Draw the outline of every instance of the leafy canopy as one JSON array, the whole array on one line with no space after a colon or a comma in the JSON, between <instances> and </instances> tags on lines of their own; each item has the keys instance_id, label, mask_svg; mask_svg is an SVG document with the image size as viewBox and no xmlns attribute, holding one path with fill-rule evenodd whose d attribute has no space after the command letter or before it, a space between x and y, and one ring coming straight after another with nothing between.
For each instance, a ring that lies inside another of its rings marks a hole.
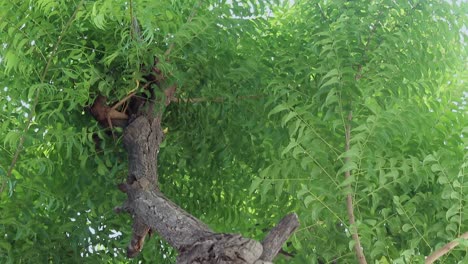
<instances>
[{"instance_id":1,"label":"leafy canopy","mask_svg":"<svg viewBox=\"0 0 468 264\"><path fill-rule=\"evenodd\" d=\"M173 83L177 83L179 101L166 108L163 122L167 132L159 157L161 190L175 202L217 231L239 233L258 239L288 211L297 211L302 225L284 249L295 254L294 259L278 261L301 263L354 262L353 243L345 202L346 194L352 193L356 225L367 260L377 263L420 263L433 251L468 230L467 191L468 141L466 47L467 4L444 1L254 1L111 1L59 0L0 2L0 139L0 181L4 184L0 202L0 263L41 262L126 261L123 250L130 236L129 217L117 215L111 210L125 199L114 187L126 178L126 155L119 141L108 137L86 110L99 93L108 97L110 102L118 101L134 89L155 58L160 58L160 67ZM175 252L157 238L148 242L139 260L173 263ZM442 258L442 263L454 263L466 257L466 242ZM345 152L345 126L352 111L350 149ZM136 18L141 28L133 26ZM344 172L352 175L345 181Z\"/></svg>"}]
</instances>

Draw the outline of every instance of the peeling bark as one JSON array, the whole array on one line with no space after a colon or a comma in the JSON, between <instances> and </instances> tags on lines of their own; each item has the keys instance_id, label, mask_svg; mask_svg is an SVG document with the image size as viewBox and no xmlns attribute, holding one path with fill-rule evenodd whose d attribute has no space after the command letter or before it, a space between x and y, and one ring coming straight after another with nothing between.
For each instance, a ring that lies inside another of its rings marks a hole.
<instances>
[{"instance_id":1,"label":"peeling bark","mask_svg":"<svg viewBox=\"0 0 468 264\"><path fill-rule=\"evenodd\" d=\"M127 194L128 199L118 211L124 210L132 215L134 221L132 238L127 250L128 257L135 257L142 250L145 238L149 231L155 231L180 253L176 263L227 263L252 264L271 263L283 244L299 224L296 214L291 214L285 217L266 237L262 243L236 234L215 233L201 221L185 211L165 197L159 190L157 168L157 158L159 151L159 147L163 139L160 116L153 118L145 116L140 116L131 122L124 132L123 142L128 154L129 169L126 183L120 184L119 189Z\"/></svg>"}]
</instances>

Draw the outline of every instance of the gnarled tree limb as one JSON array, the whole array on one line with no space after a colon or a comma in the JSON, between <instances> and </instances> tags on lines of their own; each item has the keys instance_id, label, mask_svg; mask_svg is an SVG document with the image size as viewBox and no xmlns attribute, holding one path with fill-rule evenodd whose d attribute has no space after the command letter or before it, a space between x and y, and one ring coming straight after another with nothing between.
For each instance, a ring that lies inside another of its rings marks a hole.
<instances>
[{"instance_id":1,"label":"gnarled tree limb","mask_svg":"<svg viewBox=\"0 0 468 264\"><path fill-rule=\"evenodd\" d=\"M160 116L153 118L143 115L132 121L124 131L123 141L128 153L129 171L126 183L119 185L119 189L126 193L128 197L122 208L133 216L134 220L132 238L127 250L128 257L135 257L142 249L146 234L151 230L156 232L179 252L178 263L241 263L252 264L269 263L276 256L282 245L299 225L296 214L291 214L287 216L270 232L262 243L236 234L215 233L201 221L188 213L165 197L159 190L157 172L157 158L160 145L163 139Z\"/></svg>"}]
</instances>

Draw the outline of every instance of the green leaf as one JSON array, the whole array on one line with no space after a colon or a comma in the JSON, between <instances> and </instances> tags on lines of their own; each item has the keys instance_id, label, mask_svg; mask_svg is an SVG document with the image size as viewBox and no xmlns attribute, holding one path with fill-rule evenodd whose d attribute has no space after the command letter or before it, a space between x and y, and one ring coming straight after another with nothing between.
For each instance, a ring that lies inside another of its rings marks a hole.
<instances>
[{"instance_id":1,"label":"green leaf","mask_svg":"<svg viewBox=\"0 0 468 264\"><path fill-rule=\"evenodd\" d=\"M338 75L338 71L337 69L333 69L331 70L324 76L322 80L325 80L331 77L333 77L337 75Z\"/></svg>"},{"instance_id":2,"label":"green leaf","mask_svg":"<svg viewBox=\"0 0 468 264\"><path fill-rule=\"evenodd\" d=\"M466 247L464 248L468 247L468 239L460 238L458 238L453 241L459 243L459 245L461 248Z\"/></svg>"},{"instance_id":3,"label":"green leaf","mask_svg":"<svg viewBox=\"0 0 468 264\"><path fill-rule=\"evenodd\" d=\"M113 52L113 53L108 56L104 58L104 62L107 66L111 64L120 54L120 50L117 50Z\"/></svg>"},{"instance_id":4,"label":"green leaf","mask_svg":"<svg viewBox=\"0 0 468 264\"><path fill-rule=\"evenodd\" d=\"M431 170L434 172L438 172L443 171L443 168L438 164L436 163L431 166Z\"/></svg>"},{"instance_id":5,"label":"green leaf","mask_svg":"<svg viewBox=\"0 0 468 264\"><path fill-rule=\"evenodd\" d=\"M437 159L431 154L429 155L428 155L424 158L423 162L424 166L426 163L429 163L437 161Z\"/></svg>"},{"instance_id":6,"label":"green leaf","mask_svg":"<svg viewBox=\"0 0 468 264\"><path fill-rule=\"evenodd\" d=\"M458 229L456 224L454 223L449 223L445 228L445 230L449 233L456 234Z\"/></svg>"},{"instance_id":7,"label":"green leaf","mask_svg":"<svg viewBox=\"0 0 468 264\"><path fill-rule=\"evenodd\" d=\"M347 151L341 154L338 158L342 159L345 158L349 158L354 159L359 157L360 150L358 146L353 146Z\"/></svg>"},{"instance_id":8,"label":"green leaf","mask_svg":"<svg viewBox=\"0 0 468 264\"><path fill-rule=\"evenodd\" d=\"M355 182L356 179L354 175L350 175L349 177L345 178L345 180L340 183L339 186L340 187L346 187L350 185Z\"/></svg>"},{"instance_id":9,"label":"green leaf","mask_svg":"<svg viewBox=\"0 0 468 264\"><path fill-rule=\"evenodd\" d=\"M6 135L4 139L4 147L8 146L7 145L11 148L14 149L18 143L20 136L18 132L19 131L9 131Z\"/></svg>"},{"instance_id":10,"label":"green leaf","mask_svg":"<svg viewBox=\"0 0 468 264\"><path fill-rule=\"evenodd\" d=\"M10 72L18 67L20 59L14 52L10 51L9 51L5 54L4 58L5 62L5 68L4 72L5 74L9 74Z\"/></svg>"},{"instance_id":11,"label":"green leaf","mask_svg":"<svg viewBox=\"0 0 468 264\"><path fill-rule=\"evenodd\" d=\"M264 182L260 187L261 204L265 203L267 197L267 193L272 189L272 185L271 182Z\"/></svg>"},{"instance_id":12,"label":"green leaf","mask_svg":"<svg viewBox=\"0 0 468 264\"><path fill-rule=\"evenodd\" d=\"M405 232L407 232L413 229L413 227L409 224L405 224L402 226L402 230Z\"/></svg>"},{"instance_id":13,"label":"green leaf","mask_svg":"<svg viewBox=\"0 0 468 264\"><path fill-rule=\"evenodd\" d=\"M9 243L4 241L0 241L0 248L3 248L6 252L10 252L12 248L12 245Z\"/></svg>"},{"instance_id":14,"label":"green leaf","mask_svg":"<svg viewBox=\"0 0 468 264\"><path fill-rule=\"evenodd\" d=\"M166 13L166 18L167 16L168 20L172 20L173 18L174 17L172 12L168 10L166 10L165 15Z\"/></svg>"},{"instance_id":15,"label":"green leaf","mask_svg":"<svg viewBox=\"0 0 468 264\"><path fill-rule=\"evenodd\" d=\"M278 105L270 111L268 115L269 118L270 116L280 112L283 111L288 110L288 107L287 107L283 105Z\"/></svg>"},{"instance_id":16,"label":"green leaf","mask_svg":"<svg viewBox=\"0 0 468 264\"><path fill-rule=\"evenodd\" d=\"M338 77L334 77L332 78L323 84L321 85L320 89L323 89L331 85L339 83L339 79Z\"/></svg>"},{"instance_id":17,"label":"green leaf","mask_svg":"<svg viewBox=\"0 0 468 264\"><path fill-rule=\"evenodd\" d=\"M438 181L439 184L446 184L450 181L449 180L446 176L439 176L437 181Z\"/></svg>"},{"instance_id":18,"label":"green leaf","mask_svg":"<svg viewBox=\"0 0 468 264\"><path fill-rule=\"evenodd\" d=\"M283 156L287 153L289 153L291 149L296 147L300 144L297 142L296 142L294 138L291 138L289 144L284 149L281 154Z\"/></svg>"},{"instance_id":19,"label":"green leaf","mask_svg":"<svg viewBox=\"0 0 468 264\"><path fill-rule=\"evenodd\" d=\"M355 162L351 161L350 161L346 163L338 170L337 175L340 175L344 173L350 171L355 170L359 167L358 166Z\"/></svg>"},{"instance_id":20,"label":"green leaf","mask_svg":"<svg viewBox=\"0 0 468 264\"><path fill-rule=\"evenodd\" d=\"M107 174L108 172L108 170L104 163L101 160L99 163L98 161L98 166L97 170L98 174L103 176Z\"/></svg>"},{"instance_id":21,"label":"green leaf","mask_svg":"<svg viewBox=\"0 0 468 264\"><path fill-rule=\"evenodd\" d=\"M332 88L330 92L327 95L325 102L325 106L328 106L334 103L336 103L340 100L339 99L336 93L335 89Z\"/></svg>"},{"instance_id":22,"label":"green leaf","mask_svg":"<svg viewBox=\"0 0 468 264\"><path fill-rule=\"evenodd\" d=\"M355 250L354 249L354 245L355 247L356 241L352 239L350 241L349 239L348 245L348 249L351 251Z\"/></svg>"},{"instance_id":23,"label":"green leaf","mask_svg":"<svg viewBox=\"0 0 468 264\"><path fill-rule=\"evenodd\" d=\"M258 189L259 185L263 182L263 179L258 177L256 177L252 182L252 183L249 189L249 195L251 195L254 191Z\"/></svg>"},{"instance_id":24,"label":"green leaf","mask_svg":"<svg viewBox=\"0 0 468 264\"><path fill-rule=\"evenodd\" d=\"M72 72L71 70L67 69L62 69L63 73L68 77L73 79L78 78L78 75L77 74Z\"/></svg>"},{"instance_id":25,"label":"green leaf","mask_svg":"<svg viewBox=\"0 0 468 264\"><path fill-rule=\"evenodd\" d=\"M458 214L460 210L459 206L458 204L454 204L447 210L446 215L446 219L449 221L451 217Z\"/></svg>"},{"instance_id":26,"label":"green leaf","mask_svg":"<svg viewBox=\"0 0 468 264\"><path fill-rule=\"evenodd\" d=\"M283 117L282 122L283 123L281 123L283 127L287 124L290 120L298 115L296 112L290 111L292 112L290 112L285 116Z\"/></svg>"},{"instance_id":27,"label":"green leaf","mask_svg":"<svg viewBox=\"0 0 468 264\"><path fill-rule=\"evenodd\" d=\"M275 193L276 197L280 197L283 191L284 187L284 183L286 182L282 179L275 181Z\"/></svg>"},{"instance_id":28,"label":"green leaf","mask_svg":"<svg viewBox=\"0 0 468 264\"><path fill-rule=\"evenodd\" d=\"M302 199L303 196L307 193L309 193L309 191L305 185L301 185L301 189L297 192L297 197L298 199Z\"/></svg>"},{"instance_id":29,"label":"green leaf","mask_svg":"<svg viewBox=\"0 0 468 264\"><path fill-rule=\"evenodd\" d=\"M308 207L310 203L312 203L315 199L314 200L313 196L309 196L311 195L307 196L306 196L304 200L304 203L305 207Z\"/></svg>"}]
</instances>

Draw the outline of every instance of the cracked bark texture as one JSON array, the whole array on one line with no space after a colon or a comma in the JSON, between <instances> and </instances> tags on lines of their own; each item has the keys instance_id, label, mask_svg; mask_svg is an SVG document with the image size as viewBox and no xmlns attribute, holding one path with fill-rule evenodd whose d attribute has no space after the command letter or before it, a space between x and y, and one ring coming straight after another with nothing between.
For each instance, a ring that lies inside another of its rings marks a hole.
<instances>
[{"instance_id":1,"label":"cracked bark texture","mask_svg":"<svg viewBox=\"0 0 468 264\"><path fill-rule=\"evenodd\" d=\"M226 263L253 264L270 263L279 251L282 245L297 227L299 223L295 214L287 215L266 237L263 243L234 234L214 233L210 228L165 197L160 191L158 186L157 159L159 148L164 136L161 126L160 116L155 118L140 116L133 120L125 130L123 141L128 154L129 171L126 183L119 185L119 189L127 194L128 198L122 207L115 209L119 211L125 211L131 214L134 222L132 238L127 249L127 257L135 257L142 250L145 238L150 230L156 232L180 253L176 263Z\"/></svg>"}]
</instances>

